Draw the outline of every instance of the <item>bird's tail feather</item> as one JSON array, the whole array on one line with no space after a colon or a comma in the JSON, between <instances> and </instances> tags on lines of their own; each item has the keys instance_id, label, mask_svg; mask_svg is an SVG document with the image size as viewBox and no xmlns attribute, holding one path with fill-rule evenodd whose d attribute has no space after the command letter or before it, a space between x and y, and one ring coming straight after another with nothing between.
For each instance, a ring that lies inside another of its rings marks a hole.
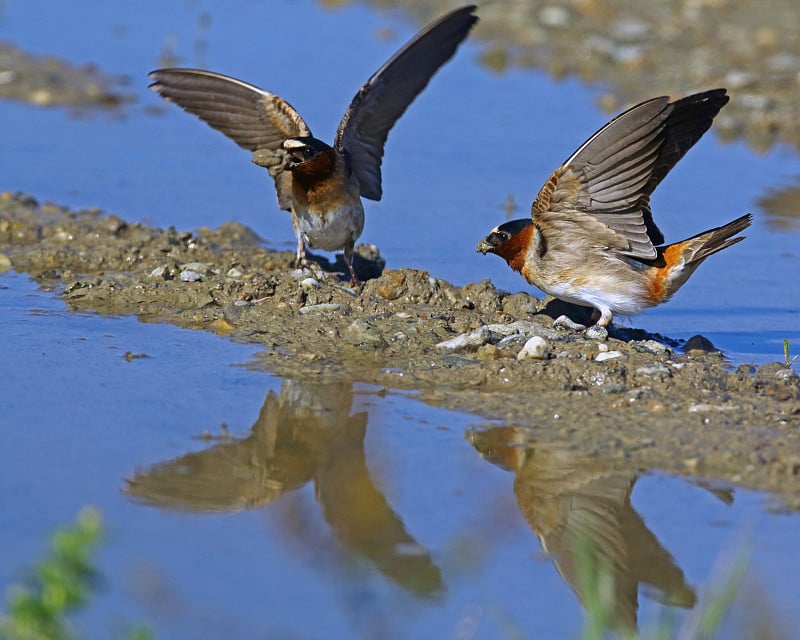
<instances>
[{"instance_id":1,"label":"bird's tail feather","mask_svg":"<svg viewBox=\"0 0 800 640\"><path fill-rule=\"evenodd\" d=\"M749 227L752 221L752 214L746 214L726 224L699 234L680 243L686 245L684 252L684 260L687 265L697 266L709 256L743 240L744 236L733 237Z\"/></svg>"}]
</instances>

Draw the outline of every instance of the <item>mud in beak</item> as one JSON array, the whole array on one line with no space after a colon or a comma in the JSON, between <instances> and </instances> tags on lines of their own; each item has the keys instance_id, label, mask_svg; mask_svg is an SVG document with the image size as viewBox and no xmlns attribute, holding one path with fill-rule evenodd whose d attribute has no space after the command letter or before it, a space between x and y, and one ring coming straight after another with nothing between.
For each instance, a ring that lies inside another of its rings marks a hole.
<instances>
[{"instance_id":1,"label":"mud in beak","mask_svg":"<svg viewBox=\"0 0 800 640\"><path fill-rule=\"evenodd\" d=\"M289 154L282 150L273 150L263 149L254 151L252 158L252 162L257 165L265 168L269 170L271 174L274 172L278 172L289 168L291 158Z\"/></svg>"},{"instance_id":2,"label":"mud in beak","mask_svg":"<svg viewBox=\"0 0 800 640\"><path fill-rule=\"evenodd\" d=\"M489 242L487 238L483 238L478 244L476 248L476 251L481 253L485 255L487 253L496 251L494 245Z\"/></svg>"}]
</instances>

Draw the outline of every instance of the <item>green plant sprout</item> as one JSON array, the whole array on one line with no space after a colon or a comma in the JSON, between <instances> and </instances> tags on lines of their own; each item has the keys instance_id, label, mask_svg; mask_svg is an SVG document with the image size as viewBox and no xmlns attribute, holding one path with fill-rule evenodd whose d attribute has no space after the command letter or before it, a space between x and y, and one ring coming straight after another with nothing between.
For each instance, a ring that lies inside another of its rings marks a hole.
<instances>
[{"instance_id":1,"label":"green plant sprout","mask_svg":"<svg viewBox=\"0 0 800 640\"><path fill-rule=\"evenodd\" d=\"M785 366L788 368L792 367L795 362L799 357L796 355L790 359L789 354L789 343L788 339L784 339L783 342L784 350Z\"/></svg>"}]
</instances>

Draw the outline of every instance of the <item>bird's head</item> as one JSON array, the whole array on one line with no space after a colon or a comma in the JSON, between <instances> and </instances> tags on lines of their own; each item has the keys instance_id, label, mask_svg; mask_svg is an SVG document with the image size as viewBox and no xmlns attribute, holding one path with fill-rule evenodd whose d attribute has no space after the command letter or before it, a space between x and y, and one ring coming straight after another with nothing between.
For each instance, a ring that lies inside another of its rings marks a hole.
<instances>
[{"instance_id":1,"label":"bird's head","mask_svg":"<svg viewBox=\"0 0 800 640\"><path fill-rule=\"evenodd\" d=\"M520 271L526 255L534 227L532 220L528 218L507 222L495 228L483 239L478 244L475 250L483 254L493 253L505 259L513 269Z\"/></svg>"},{"instance_id":2,"label":"bird's head","mask_svg":"<svg viewBox=\"0 0 800 640\"><path fill-rule=\"evenodd\" d=\"M283 149L288 153L288 166L290 169L308 162L313 162L321 156L334 151L331 147L322 141L310 136L294 137L286 139L282 145Z\"/></svg>"},{"instance_id":3,"label":"bird's head","mask_svg":"<svg viewBox=\"0 0 800 640\"><path fill-rule=\"evenodd\" d=\"M317 139L309 136L288 138L283 142L282 147L287 154L286 168L302 183L313 183L319 180L324 180L333 174L336 169L337 153L332 147Z\"/></svg>"}]
</instances>

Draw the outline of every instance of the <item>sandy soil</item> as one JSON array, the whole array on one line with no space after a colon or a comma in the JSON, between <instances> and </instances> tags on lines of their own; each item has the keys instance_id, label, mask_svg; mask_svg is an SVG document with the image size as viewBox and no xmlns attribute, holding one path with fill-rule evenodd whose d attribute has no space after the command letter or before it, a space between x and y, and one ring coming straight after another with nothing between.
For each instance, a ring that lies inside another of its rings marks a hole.
<instances>
[{"instance_id":1,"label":"sandy soil","mask_svg":"<svg viewBox=\"0 0 800 640\"><path fill-rule=\"evenodd\" d=\"M385 270L375 247L360 246L357 270L367 280L362 292L347 287L341 258L333 265L321 258L308 270L293 269L291 252L268 251L252 231L234 222L194 233L145 227L96 211L73 211L20 194L0 193L0 270L25 271L60 294L73 309L108 314L135 314L144 321L162 321L264 346L254 365L297 379L362 381L388 388L414 389L423 402L482 415L488 420L520 427L530 440L635 467L716 479L780 494L782 507L800 508L800 375L781 363L732 366L702 338L680 346L676 341L630 329L614 329L606 339L588 339L583 331L555 318L567 312L574 321L586 320L585 310L553 301L499 291L488 281L457 287L421 270ZM533 335L544 339L546 353L538 359L518 360L518 353Z\"/></svg>"}]
</instances>

